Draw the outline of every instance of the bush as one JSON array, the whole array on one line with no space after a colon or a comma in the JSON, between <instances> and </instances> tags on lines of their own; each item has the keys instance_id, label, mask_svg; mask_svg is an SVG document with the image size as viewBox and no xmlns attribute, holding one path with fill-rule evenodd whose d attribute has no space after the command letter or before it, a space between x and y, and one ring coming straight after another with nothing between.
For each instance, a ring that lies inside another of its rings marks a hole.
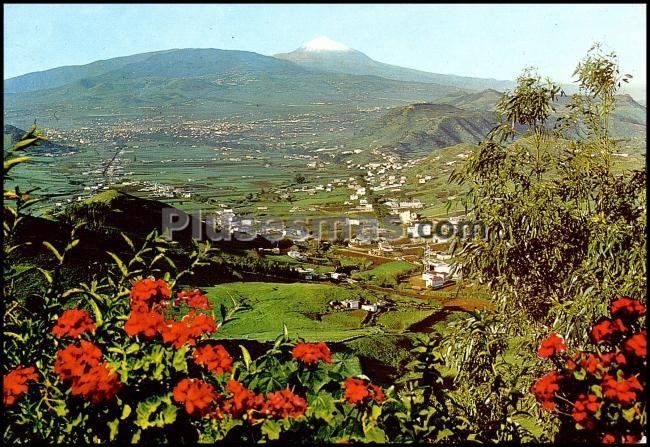
<instances>
[{"instance_id":1,"label":"bush","mask_svg":"<svg viewBox=\"0 0 650 447\"><path fill-rule=\"evenodd\" d=\"M603 443L637 443L644 434L646 403L643 398L646 385L644 372L647 367L647 335L644 326L646 307L638 301L624 297L613 302L610 307L611 317L602 318L592 326L593 349L569 355L563 339L556 334L551 334L541 345L538 351L540 357L551 360L556 367L534 383L532 391L544 409L552 412L562 421L557 439L563 441Z\"/></svg>"}]
</instances>

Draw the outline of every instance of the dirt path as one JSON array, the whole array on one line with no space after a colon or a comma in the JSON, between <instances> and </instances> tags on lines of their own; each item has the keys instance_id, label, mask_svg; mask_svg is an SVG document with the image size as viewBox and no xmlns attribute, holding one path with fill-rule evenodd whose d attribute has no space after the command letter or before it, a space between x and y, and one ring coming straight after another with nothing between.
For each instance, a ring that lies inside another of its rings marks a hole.
<instances>
[{"instance_id":1,"label":"dirt path","mask_svg":"<svg viewBox=\"0 0 650 447\"><path fill-rule=\"evenodd\" d=\"M383 292L389 294L395 294L412 298L429 299L437 300L443 307L449 311L472 311L484 309L493 309L493 304L488 300L479 298L465 297L459 297L446 300L442 300L437 297L422 293L395 290L393 289L376 286L369 284L364 284L360 287L376 291Z\"/></svg>"}]
</instances>

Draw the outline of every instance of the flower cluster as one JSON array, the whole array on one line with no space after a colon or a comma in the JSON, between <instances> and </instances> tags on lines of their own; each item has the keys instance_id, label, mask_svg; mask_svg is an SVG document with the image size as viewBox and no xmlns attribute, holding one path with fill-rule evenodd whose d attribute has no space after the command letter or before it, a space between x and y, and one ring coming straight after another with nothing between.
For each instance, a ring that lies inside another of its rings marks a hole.
<instances>
[{"instance_id":1,"label":"flower cluster","mask_svg":"<svg viewBox=\"0 0 650 447\"><path fill-rule=\"evenodd\" d=\"M188 307L199 310L209 310L211 307L210 303L206 295L199 289L195 289L190 291L185 291L178 293L177 298L178 303L185 303Z\"/></svg>"},{"instance_id":2,"label":"flower cluster","mask_svg":"<svg viewBox=\"0 0 650 447\"><path fill-rule=\"evenodd\" d=\"M64 382L71 382L71 395L80 396L96 404L112 399L122 387L118 377L102 359L103 355L99 347L89 341L83 340L77 345L71 345L57 352L54 370L59 376L60 380Z\"/></svg>"},{"instance_id":3,"label":"flower cluster","mask_svg":"<svg viewBox=\"0 0 650 447\"><path fill-rule=\"evenodd\" d=\"M565 351L567 347L562 337L555 333L551 333L549 337L542 342L538 350L538 354L541 358L546 359L558 353Z\"/></svg>"},{"instance_id":4,"label":"flower cluster","mask_svg":"<svg viewBox=\"0 0 650 447\"><path fill-rule=\"evenodd\" d=\"M59 338L66 337L70 337L74 338L87 332L95 333L96 328L95 323L88 312L84 310L73 309L62 312L63 313L58 319L56 324L52 330L53 335Z\"/></svg>"},{"instance_id":5,"label":"flower cluster","mask_svg":"<svg viewBox=\"0 0 650 447\"><path fill-rule=\"evenodd\" d=\"M124 325L124 329L127 334L132 337L138 335L148 339L154 338L161 333L165 328L165 318L162 313L155 311L132 311Z\"/></svg>"},{"instance_id":6,"label":"flower cluster","mask_svg":"<svg viewBox=\"0 0 650 447\"><path fill-rule=\"evenodd\" d=\"M314 365L321 361L328 363L332 363L332 355L327 345L322 342L317 343L299 343L294 347L292 352L293 358L302 362L308 365Z\"/></svg>"},{"instance_id":7,"label":"flower cluster","mask_svg":"<svg viewBox=\"0 0 650 447\"><path fill-rule=\"evenodd\" d=\"M194 350L193 357L195 362L199 365L204 367L210 371L217 374L224 374L232 371L233 359L222 345L215 345L209 344L204 346L198 347Z\"/></svg>"},{"instance_id":8,"label":"flower cluster","mask_svg":"<svg viewBox=\"0 0 650 447\"><path fill-rule=\"evenodd\" d=\"M171 344L177 349L185 344L194 345L200 336L216 331L216 321L210 316L203 314L197 314L193 309L179 321L167 320L161 310L166 307L171 295L170 286L162 279L155 280L150 278L145 278L134 283L131 290L131 312L124 326L125 331L130 337L139 336L148 339L152 339L160 335L165 343ZM200 308L210 308L206 298L200 291L196 290L191 292L182 292L178 295L180 300L192 303L191 307Z\"/></svg>"},{"instance_id":9,"label":"flower cluster","mask_svg":"<svg viewBox=\"0 0 650 447\"><path fill-rule=\"evenodd\" d=\"M569 436L584 440L588 438L602 442L635 442L639 440L643 429L641 422L645 416L645 403L643 399L645 380L643 373L646 367L646 331L642 329L645 306L637 300L624 297L616 300L610 306L610 317L602 318L592 326L591 334L597 349L592 352L579 352L571 356L562 353L567 350L564 341L556 334L551 334L540 346L538 352L541 358L551 358L557 367L536 381L531 390L544 410L555 411L566 420L564 426Z\"/></svg>"},{"instance_id":10,"label":"flower cluster","mask_svg":"<svg viewBox=\"0 0 650 447\"><path fill-rule=\"evenodd\" d=\"M213 418L221 419L227 414L235 418L242 418L253 424L266 417L276 419L297 418L305 414L307 407L307 401L289 389L284 389L268 393L266 397L250 390L240 382L235 380L229 380L225 388L225 394L218 394L212 385L199 379L182 379L173 390L173 398L177 403L184 404L186 412L191 416L198 417L209 416Z\"/></svg>"},{"instance_id":11,"label":"flower cluster","mask_svg":"<svg viewBox=\"0 0 650 447\"><path fill-rule=\"evenodd\" d=\"M165 306L171 296L171 290L168 284L162 279L155 280L151 278L146 278L135 282L132 286L130 294L131 306L131 311L147 311L160 306Z\"/></svg>"},{"instance_id":12,"label":"flower cluster","mask_svg":"<svg viewBox=\"0 0 650 447\"><path fill-rule=\"evenodd\" d=\"M264 412L267 416L278 419L291 418L296 418L301 416L307 411L307 404L306 400L294 393L288 389L284 389L279 391L269 393L264 408Z\"/></svg>"},{"instance_id":13,"label":"flower cluster","mask_svg":"<svg viewBox=\"0 0 650 447\"><path fill-rule=\"evenodd\" d=\"M360 405L374 400L375 401L381 403L386 399L381 388L368 382L367 380L352 377L347 379L344 383L345 392L344 395L348 403L355 405Z\"/></svg>"},{"instance_id":14,"label":"flower cluster","mask_svg":"<svg viewBox=\"0 0 650 447\"><path fill-rule=\"evenodd\" d=\"M213 402L217 398L217 394L213 386L210 384L198 379L182 379L173 390L173 397L176 402L183 403L188 414L194 416L202 416L208 413Z\"/></svg>"},{"instance_id":15,"label":"flower cluster","mask_svg":"<svg viewBox=\"0 0 650 447\"><path fill-rule=\"evenodd\" d=\"M26 367L24 368L18 367L7 374L3 376L3 402L5 406L11 406L27 392L29 384L32 382L38 382L39 377L34 367Z\"/></svg>"},{"instance_id":16,"label":"flower cluster","mask_svg":"<svg viewBox=\"0 0 650 447\"><path fill-rule=\"evenodd\" d=\"M550 411L555 409L555 400L556 394L560 389L560 383L564 377L555 371L551 371L541 378L533 385L532 390L538 401L542 404L543 408Z\"/></svg>"},{"instance_id":17,"label":"flower cluster","mask_svg":"<svg viewBox=\"0 0 650 447\"><path fill-rule=\"evenodd\" d=\"M166 322L165 326L162 331L163 342L171 344L177 349L186 344L195 345L198 338L205 334L216 332L216 322L212 317L204 314L198 314L193 311L191 311L179 321Z\"/></svg>"},{"instance_id":18,"label":"flower cluster","mask_svg":"<svg viewBox=\"0 0 650 447\"><path fill-rule=\"evenodd\" d=\"M246 418L250 423L254 423L257 419L256 415L261 415L264 408L264 397L250 390L240 382L235 380L230 380L226 386L226 391L230 394L230 398L221 403L221 406L217 414L229 414L237 418Z\"/></svg>"}]
</instances>

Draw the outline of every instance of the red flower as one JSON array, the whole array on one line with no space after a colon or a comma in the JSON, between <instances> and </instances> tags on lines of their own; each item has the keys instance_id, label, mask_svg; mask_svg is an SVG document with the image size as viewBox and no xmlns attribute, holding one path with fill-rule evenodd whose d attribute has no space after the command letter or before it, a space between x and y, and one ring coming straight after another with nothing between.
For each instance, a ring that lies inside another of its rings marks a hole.
<instances>
[{"instance_id":1,"label":"red flower","mask_svg":"<svg viewBox=\"0 0 650 447\"><path fill-rule=\"evenodd\" d=\"M581 361L581 365L585 370L591 374L595 374L600 372L599 367L603 367L601 360L597 355L591 354Z\"/></svg>"},{"instance_id":2,"label":"red flower","mask_svg":"<svg viewBox=\"0 0 650 447\"><path fill-rule=\"evenodd\" d=\"M145 278L134 283L132 287L130 295L132 311L147 311L152 310L153 306L161 301L170 299L171 291L168 284L162 279L156 280L149 278Z\"/></svg>"},{"instance_id":3,"label":"red flower","mask_svg":"<svg viewBox=\"0 0 650 447\"><path fill-rule=\"evenodd\" d=\"M59 376L62 381L72 381L71 394L75 396L81 396L96 404L112 399L121 387L117 374L111 371L106 363L100 363L102 356L101 350L91 342L81 340L80 345L71 345L57 352L54 370Z\"/></svg>"},{"instance_id":4,"label":"red flower","mask_svg":"<svg viewBox=\"0 0 650 447\"><path fill-rule=\"evenodd\" d=\"M538 354L542 359L547 359L557 353L565 351L567 347L562 337L555 333L551 333L549 337L542 342L538 350Z\"/></svg>"},{"instance_id":5,"label":"red flower","mask_svg":"<svg viewBox=\"0 0 650 447\"><path fill-rule=\"evenodd\" d=\"M101 363L92 367L85 373L78 377L73 379L71 390L71 395L80 396L96 404L112 399L120 389L122 385L119 381L116 373L110 370L106 363Z\"/></svg>"},{"instance_id":6,"label":"red flower","mask_svg":"<svg viewBox=\"0 0 650 447\"><path fill-rule=\"evenodd\" d=\"M327 363L332 363L332 355L327 345L322 342L318 343L298 343L293 349L292 354L294 359L301 361L307 365L316 364L320 361Z\"/></svg>"},{"instance_id":7,"label":"red flower","mask_svg":"<svg viewBox=\"0 0 650 447\"><path fill-rule=\"evenodd\" d=\"M634 335L624 342L624 350L640 358L645 358L647 354L647 337L645 330L640 333Z\"/></svg>"},{"instance_id":8,"label":"red flower","mask_svg":"<svg viewBox=\"0 0 650 447\"><path fill-rule=\"evenodd\" d=\"M176 402L185 404L186 411L189 415L196 416L204 416L209 412L211 404L218 397L212 385L201 380L197 379L181 379L173 390L173 397Z\"/></svg>"},{"instance_id":9,"label":"red flower","mask_svg":"<svg viewBox=\"0 0 650 447\"><path fill-rule=\"evenodd\" d=\"M5 406L11 406L27 392L30 382L38 382L39 377L34 367L26 367L24 368L18 367L7 374L3 376L3 401Z\"/></svg>"},{"instance_id":10,"label":"red flower","mask_svg":"<svg viewBox=\"0 0 650 447\"><path fill-rule=\"evenodd\" d=\"M290 389L284 389L279 391L269 393L264 408L264 413L272 417L280 419L289 418L289 417L296 418L304 414L307 409L307 403L305 399L295 394Z\"/></svg>"},{"instance_id":11,"label":"red flower","mask_svg":"<svg viewBox=\"0 0 650 447\"><path fill-rule=\"evenodd\" d=\"M195 290L182 292L177 295L180 302L186 303L189 307L200 310L207 310L211 308L211 306L207 296L204 295L202 291L198 289L193 289Z\"/></svg>"},{"instance_id":12,"label":"red flower","mask_svg":"<svg viewBox=\"0 0 650 447\"><path fill-rule=\"evenodd\" d=\"M602 402L598 401L598 396L593 394L586 395L582 393L575 402L572 415L576 423L584 428L593 428L594 422L592 417L600 408Z\"/></svg>"},{"instance_id":13,"label":"red flower","mask_svg":"<svg viewBox=\"0 0 650 447\"><path fill-rule=\"evenodd\" d=\"M601 321L592 327L592 335L594 340L598 343L605 341L609 341L613 336L627 332L628 328L624 325L621 319L617 319L613 321L606 318Z\"/></svg>"},{"instance_id":14,"label":"red flower","mask_svg":"<svg viewBox=\"0 0 650 447\"><path fill-rule=\"evenodd\" d=\"M621 297L612 303L610 309L613 317L618 317L630 320L634 320L644 315L646 310L645 306L637 300L631 299L627 297Z\"/></svg>"},{"instance_id":15,"label":"red flower","mask_svg":"<svg viewBox=\"0 0 650 447\"><path fill-rule=\"evenodd\" d=\"M625 380L620 381L610 375L608 375L603 378L602 387L604 396L616 402L626 405L633 403L637 398L637 392L643 392L643 387L636 377L632 376Z\"/></svg>"},{"instance_id":16,"label":"red flower","mask_svg":"<svg viewBox=\"0 0 650 447\"><path fill-rule=\"evenodd\" d=\"M95 323L88 312L84 310L74 310L66 310L58 319L56 324L51 331L53 335L59 338L66 336L72 337L76 337L86 332L94 332L96 328Z\"/></svg>"},{"instance_id":17,"label":"red flower","mask_svg":"<svg viewBox=\"0 0 650 447\"><path fill-rule=\"evenodd\" d=\"M616 442L616 438L614 435L610 434L606 434L602 437L601 442L604 444L609 444L614 443Z\"/></svg>"},{"instance_id":18,"label":"red flower","mask_svg":"<svg viewBox=\"0 0 650 447\"><path fill-rule=\"evenodd\" d=\"M536 381L531 390L544 409L551 411L555 409L554 399L557 392L560 388L560 383L564 377L555 371L551 371Z\"/></svg>"},{"instance_id":19,"label":"red flower","mask_svg":"<svg viewBox=\"0 0 650 447\"><path fill-rule=\"evenodd\" d=\"M125 332L131 337L138 335L141 335L146 338L152 338L162 332L165 327L165 321L164 317L161 313L154 311L132 311L128 319L125 323L124 328Z\"/></svg>"},{"instance_id":20,"label":"red flower","mask_svg":"<svg viewBox=\"0 0 650 447\"><path fill-rule=\"evenodd\" d=\"M384 394L380 387L371 384L365 380L354 378L348 378L344 383L346 400L351 404L360 404L374 400L378 402L383 402L385 398Z\"/></svg>"},{"instance_id":21,"label":"red flower","mask_svg":"<svg viewBox=\"0 0 650 447\"><path fill-rule=\"evenodd\" d=\"M196 348L192 356L197 364L205 367L209 370L217 374L221 374L229 372L232 370L232 366L233 360L223 345L207 345Z\"/></svg>"},{"instance_id":22,"label":"red flower","mask_svg":"<svg viewBox=\"0 0 650 447\"><path fill-rule=\"evenodd\" d=\"M226 389L231 394L231 398L226 401L223 406L223 411L226 413L231 415L236 418L245 415L252 424L255 420L254 413L261 413L264 409L265 404L263 396L257 394L247 389L244 385L239 382L231 379L227 384Z\"/></svg>"},{"instance_id":23,"label":"red flower","mask_svg":"<svg viewBox=\"0 0 650 447\"><path fill-rule=\"evenodd\" d=\"M566 361L565 365L566 369L570 371L574 371L578 366L578 362L580 358L580 355L574 355L574 356Z\"/></svg>"},{"instance_id":24,"label":"red flower","mask_svg":"<svg viewBox=\"0 0 650 447\"><path fill-rule=\"evenodd\" d=\"M178 349L186 343L190 345L195 345L198 338L205 334L215 332L216 330L216 321L211 317L204 314L197 314L191 310L181 321L175 322L168 322L162 331L163 341L171 344Z\"/></svg>"},{"instance_id":25,"label":"red flower","mask_svg":"<svg viewBox=\"0 0 650 447\"><path fill-rule=\"evenodd\" d=\"M54 370L59 376L62 381L69 380L84 374L93 367L98 365L102 357L102 353L100 349L92 343L85 340L81 340L80 345L70 345L64 349L58 351L55 363Z\"/></svg>"},{"instance_id":26,"label":"red flower","mask_svg":"<svg viewBox=\"0 0 650 447\"><path fill-rule=\"evenodd\" d=\"M622 352L611 352L600 355L603 361L603 367L608 368L614 363L619 366L623 366L627 364L627 359Z\"/></svg>"},{"instance_id":27,"label":"red flower","mask_svg":"<svg viewBox=\"0 0 650 447\"><path fill-rule=\"evenodd\" d=\"M612 352L599 355L597 354L590 354L583 358L580 364L589 374L595 375L607 371L613 363L619 365L625 365L627 361L624 355L619 352Z\"/></svg>"}]
</instances>

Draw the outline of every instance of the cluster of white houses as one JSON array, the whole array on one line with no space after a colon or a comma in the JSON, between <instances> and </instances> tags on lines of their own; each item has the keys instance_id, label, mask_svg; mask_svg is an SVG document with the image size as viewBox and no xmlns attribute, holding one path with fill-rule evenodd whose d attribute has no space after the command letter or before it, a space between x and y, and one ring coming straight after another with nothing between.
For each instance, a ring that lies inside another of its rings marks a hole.
<instances>
[{"instance_id":1,"label":"cluster of white houses","mask_svg":"<svg viewBox=\"0 0 650 447\"><path fill-rule=\"evenodd\" d=\"M422 262L424 269L422 276L422 280L424 281L427 288L443 286L447 281L457 279L460 275L451 265L445 262L451 259L452 255L440 252L433 252L426 248Z\"/></svg>"},{"instance_id":2,"label":"cluster of white houses","mask_svg":"<svg viewBox=\"0 0 650 447\"><path fill-rule=\"evenodd\" d=\"M329 302L330 307L335 309L354 310L359 310L357 309L365 310L369 312L377 312L381 310L385 309L389 307L389 303L381 301L377 301L376 303L372 303L364 298L360 298L356 299L349 299L340 301L336 300Z\"/></svg>"}]
</instances>

